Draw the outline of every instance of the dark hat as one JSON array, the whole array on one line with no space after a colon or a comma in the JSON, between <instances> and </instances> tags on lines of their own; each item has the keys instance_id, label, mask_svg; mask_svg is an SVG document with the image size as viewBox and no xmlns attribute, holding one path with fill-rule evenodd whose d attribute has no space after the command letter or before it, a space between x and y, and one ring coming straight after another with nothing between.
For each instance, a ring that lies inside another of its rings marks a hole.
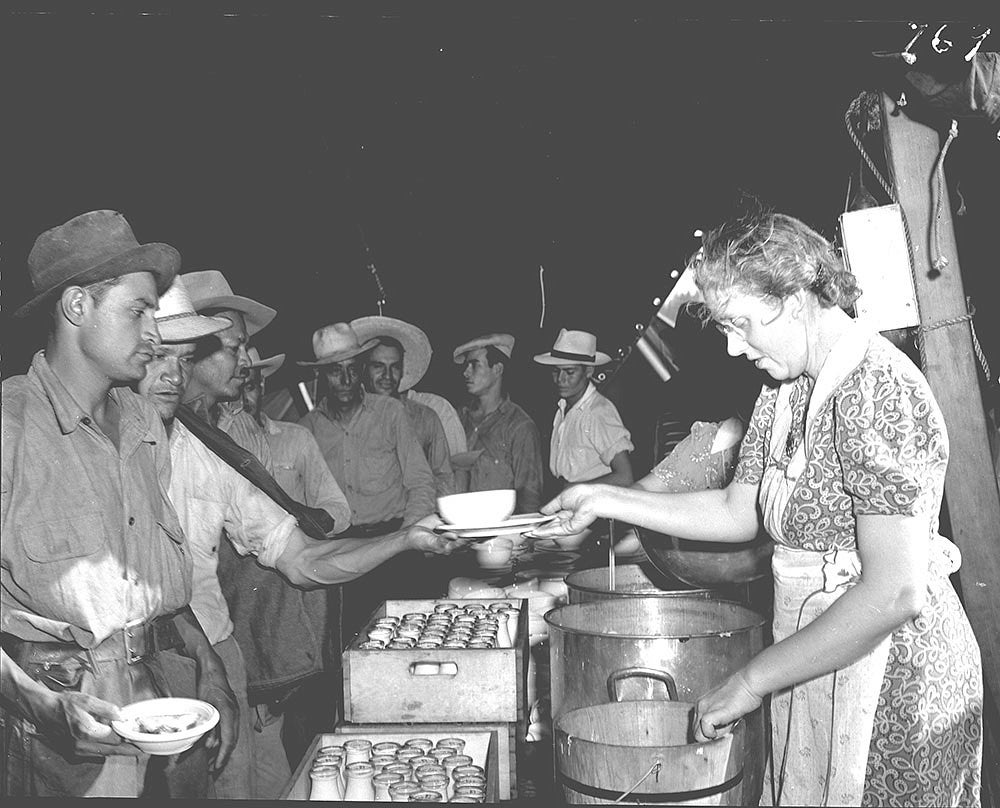
<instances>
[{"instance_id":1,"label":"dark hat","mask_svg":"<svg viewBox=\"0 0 1000 808\"><path fill-rule=\"evenodd\" d=\"M158 295L162 295L170 286L180 266L181 258L177 250L169 245L160 243L139 244L123 214L110 210L98 210L82 214L38 236L28 258L28 266L35 296L14 313L16 317L25 317L69 284L85 285L147 270L155 276Z\"/></svg>"}]
</instances>

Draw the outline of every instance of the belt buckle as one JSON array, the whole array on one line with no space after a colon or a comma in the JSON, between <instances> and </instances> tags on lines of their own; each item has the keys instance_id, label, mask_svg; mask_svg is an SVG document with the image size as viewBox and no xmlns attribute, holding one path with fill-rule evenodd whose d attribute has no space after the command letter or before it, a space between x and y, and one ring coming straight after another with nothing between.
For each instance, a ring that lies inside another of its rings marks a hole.
<instances>
[{"instance_id":1,"label":"belt buckle","mask_svg":"<svg viewBox=\"0 0 1000 808\"><path fill-rule=\"evenodd\" d=\"M126 656L126 662L130 665L140 662L147 658L149 654L149 639L147 635L148 629L143 620L137 620L126 624L122 630L122 634ZM137 650L135 646L141 646L142 651Z\"/></svg>"}]
</instances>

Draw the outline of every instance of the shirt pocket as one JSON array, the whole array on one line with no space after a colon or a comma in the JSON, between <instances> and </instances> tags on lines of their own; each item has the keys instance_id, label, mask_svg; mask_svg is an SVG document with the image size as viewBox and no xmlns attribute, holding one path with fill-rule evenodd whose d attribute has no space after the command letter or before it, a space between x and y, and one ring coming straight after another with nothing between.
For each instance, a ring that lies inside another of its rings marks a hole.
<instances>
[{"instance_id":1,"label":"shirt pocket","mask_svg":"<svg viewBox=\"0 0 1000 808\"><path fill-rule=\"evenodd\" d=\"M69 519L53 520L26 526L20 532L25 555L32 561L43 563L67 560L91 555L99 551L107 543L106 530L101 512L79 514Z\"/></svg>"},{"instance_id":2,"label":"shirt pocket","mask_svg":"<svg viewBox=\"0 0 1000 808\"><path fill-rule=\"evenodd\" d=\"M359 484L362 493L368 495L380 494L395 486L401 486L401 475L394 449L371 450L361 458L361 476Z\"/></svg>"}]
</instances>

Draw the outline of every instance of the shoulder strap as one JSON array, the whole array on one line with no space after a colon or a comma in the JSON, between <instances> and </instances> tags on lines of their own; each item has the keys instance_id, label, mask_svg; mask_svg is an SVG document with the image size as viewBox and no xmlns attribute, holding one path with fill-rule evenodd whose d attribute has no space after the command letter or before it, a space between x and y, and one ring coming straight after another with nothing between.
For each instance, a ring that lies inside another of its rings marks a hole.
<instances>
[{"instance_id":1,"label":"shoulder strap","mask_svg":"<svg viewBox=\"0 0 1000 808\"><path fill-rule=\"evenodd\" d=\"M322 540L329 538L335 527L334 519L325 510L309 507L292 499L269 473L257 457L234 441L229 435L201 418L187 405L181 405L178 409L176 416L197 438L226 463L275 501L278 505L295 517L299 527L312 538Z\"/></svg>"}]
</instances>

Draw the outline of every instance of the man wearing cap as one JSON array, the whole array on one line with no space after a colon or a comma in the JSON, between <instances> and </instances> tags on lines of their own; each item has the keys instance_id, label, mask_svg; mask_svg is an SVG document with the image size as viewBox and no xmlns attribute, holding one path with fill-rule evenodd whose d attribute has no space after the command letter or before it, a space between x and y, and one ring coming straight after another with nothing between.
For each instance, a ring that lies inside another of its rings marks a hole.
<instances>
[{"instance_id":1,"label":"man wearing cap","mask_svg":"<svg viewBox=\"0 0 1000 808\"><path fill-rule=\"evenodd\" d=\"M436 493L438 497L454 493L454 479L450 462L450 452L442 423L435 411L411 398L407 393L423 376L429 366L432 350L425 333L415 326L394 318L379 316L368 316L351 321L351 325L361 342L377 338L378 344L364 355L363 384L366 392L375 395L386 395L401 401L408 419L434 475Z\"/></svg>"},{"instance_id":2,"label":"man wearing cap","mask_svg":"<svg viewBox=\"0 0 1000 808\"><path fill-rule=\"evenodd\" d=\"M289 495L311 507L324 510L333 517L338 534L350 527L350 506L332 474L312 433L300 424L272 419L263 412L262 403L267 384L266 379L281 367L285 359L284 353L262 360L256 348L251 347L248 351L251 362L249 375L243 391L244 406L263 428L272 454L276 480ZM335 724L337 707L329 698L329 693L339 692L339 674L340 668L339 617L335 626L329 619L330 599L334 610L340 612L340 587L324 587L303 592L303 603L311 622L323 645L323 673L303 684L290 699L284 711L283 740L290 764L299 759L315 735Z\"/></svg>"},{"instance_id":3,"label":"man wearing cap","mask_svg":"<svg viewBox=\"0 0 1000 808\"><path fill-rule=\"evenodd\" d=\"M170 457L163 425L152 406L125 386L140 381L160 342L154 315L158 294L170 286L181 260L168 244L139 244L121 213L102 210L83 214L39 236L27 260L36 294L17 314L46 310L53 317L46 348L35 355L29 373L3 381L3 420L0 594L2 637L2 690L6 708L5 791L20 796L137 796L143 793L148 759L109 727L122 705L168 693L195 676L195 693L220 709L220 722L206 743L217 751L214 766L223 768L235 741L237 706L222 665L190 609L192 564L188 546L169 498Z\"/></svg>"},{"instance_id":4,"label":"man wearing cap","mask_svg":"<svg viewBox=\"0 0 1000 808\"><path fill-rule=\"evenodd\" d=\"M436 511L434 478L400 402L388 396L366 394L362 386L363 355L377 344L375 337L362 342L349 323L339 322L316 330L312 340L315 360L299 361L298 365L316 368L326 389L315 408L299 421L312 432L333 474L351 506L351 536L376 536L414 523ZM419 584L409 572L407 564L415 559L402 557L379 570L377 579L367 578L343 588L342 630L345 638L360 627L374 607L384 598L416 596Z\"/></svg>"},{"instance_id":5,"label":"man wearing cap","mask_svg":"<svg viewBox=\"0 0 1000 808\"><path fill-rule=\"evenodd\" d=\"M511 334L491 333L477 338L458 346L453 353L454 362L461 365L466 388L472 399L471 404L461 408L459 414L465 430L468 450L465 455L452 458L456 474L456 488L460 491L474 491L513 488L516 492L516 513L535 513L541 505L542 485L542 464L541 441L537 427L525 411L506 396L503 389L504 370L511 360L515 339Z\"/></svg>"},{"instance_id":6,"label":"man wearing cap","mask_svg":"<svg viewBox=\"0 0 1000 808\"><path fill-rule=\"evenodd\" d=\"M534 356L534 362L551 367L552 380L560 397L554 419L550 447L550 470L562 487L570 483L588 482L627 486L632 484L634 478L628 453L635 448L615 405L598 391L591 380L595 368L611 361L610 356L597 350L597 338L588 332L561 329L551 351Z\"/></svg>"}]
</instances>

